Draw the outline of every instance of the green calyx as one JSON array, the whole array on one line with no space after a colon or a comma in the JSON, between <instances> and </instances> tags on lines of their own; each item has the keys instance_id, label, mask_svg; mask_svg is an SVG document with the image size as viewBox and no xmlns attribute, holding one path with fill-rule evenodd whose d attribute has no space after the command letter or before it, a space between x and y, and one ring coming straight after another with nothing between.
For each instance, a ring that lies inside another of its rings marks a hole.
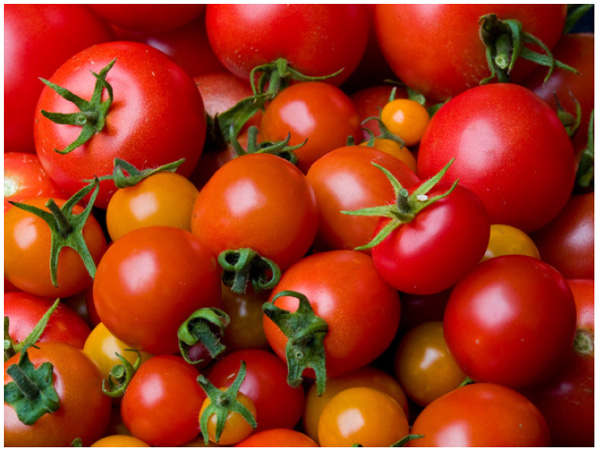
<instances>
[{"instance_id":1,"label":"green calyx","mask_svg":"<svg viewBox=\"0 0 600 452\"><path fill-rule=\"evenodd\" d=\"M202 375L198 376L197 381L210 399L210 403L203 412L200 418L200 428L206 445L209 445L208 422L212 415L216 415L216 425L215 440L218 443L225 426L229 412L235 412L241 415L253 428L257 427L256 420L250 411L241 403L237 399L238 392L246 374L246 365L244 361L241 361L239 371L232 385L224 391L217 388Z\"/></svg>"},{"instance_id":2,"label":"green calyx","mask_svg":"<svg viewBox=\"0 0 600 452\"><path fill-rule=\"evenodd\" d=\"M112 87L106 80L107 74L116 62L115 58L97 74L92 71L92 75L96 78L96 82L92 96L89 102L66 89L52 83L45 79L39 78L43 83L52 89L63 98L75 104L80 111L76 113L62 113L50 112L43 110L41 112L43 116L58 124L75 125L83 128L77 139L62 150L55 149L56 153L67 154L87 142L93 135L102 131L105 125L107 115L113 100L113 92ZM107 100L102 101L102 95L105 88L109 96Z\"/></svg>"},{"instance_id":3,"label":"green calyx","mask_svg":"<svg viewBox=\"0 0 600 452\"><path fill-rule=\"evenodd\" d=\"M126 349L125 351L135 352L137 356L135 363L132 365L128 360L118 353L114 353L120 359L121 363L114 366L111 370L108 377L102 381L102 391L107 395L114 398L121 397L125 392L128 385L141 363L141 355L139 351L134 349Z\"/></svg>"},{"instance_id":4,"label":"green calyx","mask_svg":"<svg viewBox=\"0 0 600 452\"><path fill-rule=\"evenodd\" d=\"M578 355L583 356L594 356L594 333L591 331L578 329L576 333L573 345L573 349Z\"/></svg>"},{"instance_id":5,"label":"green calyx","mask_svg":"<svg viewBox=\"0 0 600 452\"><path fill-rule=\"evenodd\" d=\"M203 359L193 360L189 357L189 349L198 344L202 344L207 350L213 359L223 353L226 348L221 341L225 328L230 324L230 317L222 310L215 308L203 308L196 311L179 327L178 334L179 347L181 354L186 361L191 364L199 364L203 362Z\"/></svg>"},{"instance_id":6,"label":"green calyx","mask_svg":"<svg viewBox=\"0 0 600 452\"><path fill-rule=\"evenodd\" d=\"M57 288L57 270L59 254L63 247L69 247L75 250L80 256L90 276L94 278L96 270L96 266L85 241L83 235L83 230L99 191L99 181L97 177L93 181L78 191L60 208L52 198L45 204L50 212L37 207L21 203L8 201L14 206L37 216L47 223L51 231L50 271L52 284ZM88 203L83 211L77 215L72 212L74 206L89 194L93 190Z\"/></svg>"},{"instance_id":7,"label":"green calyx","mask_svg":"<svg viewBox=\"0 0 600 452\"><path fill-rule=\"evenodd\" d=\"M588 130L588 138L586 147L583 151L578 168L576 178L576 188L581 191L588 191L594 187L594 131L593 127L594 117L594 111L591 112Z\"/></svg>"},{"instance_id":8,"label":"green calyx","mask_svg":"<svg viewBox=\"0 0 600 452\"><path fill-rule=\"evenodd\" d=\"M321 395L325 392L326 378L326 370L324 341L329 329L327 322L315 314L306 296L294 291L282 291L275 295L271 301L263 304L263 313L273 321L288 339L285 350L288 369L287 381L290 386L297 387L302 383L302 373L307 368L312 368L316 374L317 395ZM284 296L289 296L299 299L298 311L292 312L284 310L274 305L275 300Z\"/></svg>"},{"instance_id":9,"label":"green calyx","mask_svg":"<svg viewBox=\"0 0 600 452\"><path fill-rule=\"evenodd\" d=\"M544 82L548 80L555 67L567 70L577 74L577 70L555 59L550 50L540 39L522 30L522 24L517 20L513 19L501 20L493 13L480 17L480 38L486 47L486 58L491 72L490 76L482 80L480 84L487 84L496 77L502 84L510 81L510 74L519 57L549 68ZM540 46L544 53L538 53L527 48L524 44L534 44Z\"/></svg>"},{"instance_id":10,"label":"green calyx","mask_svg":"<svg viewBox=\"0 0 600 452\"><path fill-rule=\"evenodd\" d=\"M423 183L411 194L404 188L391 172L379 165L372 162L371 164L381 170L386 176L392 185L394 190L396 202L392 204L365 208L354 211L342 211L343 214L363 216L377 216L391 219L368 244L354 248L358 250L368 249L378 245L390 234L401 225L411 222L416 216L420 212L432 204L448 196L455 188L458 183L457 179L449 190L442 194L430 198L428 194L440 181L446 173L454 160L453 158L439 173Z\"/></svg>"},{"instance_id":11,"label":"green calyx","mask_svg":"<svg viewBox=\"0 0 600 452\"><path fill-rule=\"evenodd\" d=\"M575 106L575 115L572 114L565 110L560 102L555 92L554 95L554 99L556 106L557 110L557 114L567 133L571 138L576 133L580 126L582 117L582 113L580 104L575 96L571 93L569 93L572 100Z\"/></svg>"},{"instance_id":12,"label":"green calyx","mask_svg":"<svg viewBox=\"0 0 600 452\"><path fill-rule=\"evenodd\" d=\"M426 105L427 101L426 97L419 92L411 88L401 81L397 80L386 79L385 82L393 85L400 86L406 89L407 94L407 98L416 102L425 107L431 118L449 99L447 99L443 102L432 104L429 106ZM387 102L393 101L396 97L396 87L394 87Z\"/></svg>"},{"instance_id":13,"label":"green calyx","mask_svg":"<svg viewBox=\"0 0 600 452\"><path fill-rule=\"evenodd\" d=\"M374 145L375 139L387 139L393 141L397 143L402 147L406 146L404 141L397 135L391 132L385 125L381 119L381 111L379 116L374 116L368 117L361 122L361 125L363 125L367 122L373 120L377 122L380 129L380 136L375 137L373 133L370 129L363 128L361 129L368 132L370 137L367 142L366 146L373 147Z\"/></svg>"},{"instance_id":14,"label":"green calyx","mask_svg":"<svg viewBox=\"0 0 600 452\"><path fill-rule=\"evenodd\" d=\"M308 139L308 138L301 143L293 146L289 146L289 142L291 138L291 134L289 132L285 140L274 142L267 141L258 143L258 128L254 126L248 127L248 143L247 150L244 150L237 140L233 126L230 127L230 142L235 152L237 157L248 154L259 153L276 155L286 160L295 165L298 160L294 152L297 149L305 145Z\"/></svg>"},{"instance_id":15,"label":"green calyx","mask_svg":"<svg viewBox=\"0 0 600 452\"><path fill-rule=\"evenodd\" d=\"M262 256L250 248L243 248L236 250L228 250L221 252L218 258L219 265L223 268L222 279L223 283L236 293L245 293L248 285L251 284L255 292L258 292L272 289L278 283L281 276L281 272L277 264L273 261Z\"/></svg>"},{"instance_id":16,"label":"green calyx","mask_svg":"<svg viewBox=\"0 0 600 452\"><path fill-rule=\"evenodd\" d=\"M154 168L149 168L141 170L137 169L135 166L124 160L116 157L113 162L114 168L112 174L103 176L97 179L101 181L108 180L112 180L117 188L121 189L134 186L143 180L155 174L162 172L174 172L185 162L185 158ZM92 181L84 181L88 183Z\"/></svg>"}]
</instances>

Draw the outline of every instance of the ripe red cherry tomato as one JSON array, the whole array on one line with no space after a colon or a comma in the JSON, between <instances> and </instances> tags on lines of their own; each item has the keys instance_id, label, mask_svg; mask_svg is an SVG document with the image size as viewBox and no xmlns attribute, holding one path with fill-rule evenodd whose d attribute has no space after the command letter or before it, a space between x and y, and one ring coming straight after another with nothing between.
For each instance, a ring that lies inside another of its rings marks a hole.
<instances>
[{"instance_id":1,"label":"ripe red cherry tomato","mask_svg":"<svg viewBox=\"0 0 600 452\"><path fill-rule=\"evenodd\" d=\"M279 428L277 429L271 429L255 433L235 445L237 447L318 447L318 444L313 441L310 437L296 430Z\"/></svg>"}]
</instances>

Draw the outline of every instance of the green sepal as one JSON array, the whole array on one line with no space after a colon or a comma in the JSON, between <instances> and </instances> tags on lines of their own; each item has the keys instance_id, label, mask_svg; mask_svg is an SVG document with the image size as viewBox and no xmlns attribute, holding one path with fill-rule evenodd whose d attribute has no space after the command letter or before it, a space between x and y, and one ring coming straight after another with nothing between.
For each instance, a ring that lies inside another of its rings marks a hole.
<instances>
[{"instance_id":1,"label":"green sepal","mask_svg":"<svg viewBox=\"0 0 600 452\"><path fill-rule=\"evenodd\" d=\"M475 383L475 381L471 379L471 378L467 376L460 384L458 387L459 388Z\"/></svg>"},{"instance_id":2,"label":"green sepal","mask_svg":"<svg viewBox=\"0 0 600 452\"><path fill-rule=\"evenodd\" d=\"M74 447L83 447L83 443L81 438L77 437L71 442L71 446Z\"/></svg>"},{"instance_id":3,"label":"green sepal","mask_svg":"<svg viewBox=\"0 0 600 452\"><path fill-rule=\"evenodd\" d=\"M205 392L210 400L210 404L204 410L200 418L200 428L206 446L209 444L208 425L208 421L212 415L217 416L216 425L215 440L218 443L225 426L229 412L235 412L239 414L255 429L257 426L256 420L252 414L242 403L237 400L239 389L246 375L246 363L241 361L239 371L232 385L224 391L217 388L208 380L203 375L197 376L197 381Z\"/></svg>"},{"instance_id":4,"label":"green sepal","mask_svg":"<svg viewBox=\"0 0 600 452\"><path fill-rule=\"evenodd\" d=\"M278 156L288 161L293 164L297 164L298 159L293 151L305 145L308 139L307 137L302 143L292 146L288 145L291 138L291 133L288 132L286 139L276 142L265 141L265 142L258 142L258 128L254 126L248 127L248 143L247 150L244 150L238 142L233 126L230 127L230 142L235 152L237 157L244 155L256 153L270 154Z\"/></svg>"},{"instance_id":5,"label":"green sepal","mask_svg":"<svg viewBox=\"0 0 600 452\"><path fill-rule=\"evenodd\" d=\"M590 117L588 129L588 136L586 148L583 151L580 160L576 176L576 188L582 191L586 191L594 187L594 115L594 111L592 110Z\"/></svg>"},{"instance_id":6,"label":"green sepal","mask_svg":"<svg viewBox=\"0 0 600 452\"><path fill-rule=\"evenodd\" d=\"M274 322L288 339L285 350L288 370L287 381L289 386L298 387L302 382L302 373L307 368L313 369L316 376L317 394L321 395L325 392L326 378L326 358L324 341L329 329L327 322L316 315L306 296L298 292L292 291L282 291L275 295L271 301L263 304L263 313ZM284 296L289 296L299 299L298 311L292 312L284 310L274 305L275 300Z\"/></svg>"},{"instance_id":7,"label":"green sepal","mask_svg":"<svg viewBox=\"0 0 600 452\"><path fill-rule=\"evenodd\" d=\"M218 125L218 131L225 142L231 142L231 136L237 137L242 129L249 119L253 117L259 111L264 109L264 105L275 97L272 93L260 93L243 99L236 103L233 107L226 111L218 114L212 120L214 124ZM213 132L218 133L213 125Z\"/></svg>"},{"instance_id":8,"label":"green sepal","mask_svg":"<svg viewBox=\"0 0 600 452\"><path fill-rule=\"evenodd\" d=\"M380 116L374 116L368 117L361 122L361 125L363 125L367 122L372 120L376 121L380 129L380 135L372 139L387 139L398 143L401 147L405 147L405 143L403 139L390 131L385 125L381 119L381 110L380 112Z\"/></svg>"},{"instance_id":9,"label":"green sepal","mask_svg":"<svg viewBox=\"0 0 600 452\"><path fill-rule=\"evenodd\" d=\"M102 131L105 125L107 115L113 100L113 91L112 87L106 80L106 76L117 60L113 59L110 63L101 70L99 74L92 72L92 74L96 79L93 95L90 101L85 100L66 89L50 82L46 79L40 78L42 82L66 100L72 102L81 112L67 114L52 112L41 110L42 115L55 123L73 125L82 127L82 131L76 140L70 144L63 150L54 149L57 153L67 154L87 142L93 135ZM104 89L106 88L109 98L102 103L102 94Z\"/></svg>"},{"instance_id":10,"label":"green sepal","mask_svg":"<svg viewBox=\"0 0 600 452\"><path fill-rule=\"evenodd\" d=\"M390 447L404 447L409 441L422 438L425 436L421 434L410 434L408 435L407 435L397 442L391 445Z\"/></svg>"},{"instance_id":11,"label":"green sepal","mask_svg":"<svg viewBox=\"0 0 600 452\"><path fill-rule=\"evenodd\" d=\"M185 162L185 158L154 168L148 168L140 170L130 163L120 158L115 158L113 162L114 168L112 174L103 176L97 179L101 181L106 180L112 180L117 188L121 189L134 186L143 180L155 174L162 172L174 172ZM92 181L85 180L85 182L90 182Z\"/></svg>"},{"instance_id":12,"label":"green sepal","mask_svg":"<svg viewBox=\"0 0 600 452\"><path fill-rule=\"evenodd\" d=\"M575 4L571 4L567 6L567 16L564 27L563 34L567 34L572 28L593 6L593 4L587 4L579 5Z\"/></svg>"},{"instance_id":13,"label":"green sepal","mask_svg":"<svg viewBox=\"0 0 600 452\"><path fill-rule=\"evenodd\" d=\"M189 352L190 348L199 343L203 344L213 359L223 353L226 349L225 345L220 341L230 321L229 315L220 309L209 307L196 310L178 329L178 339L180 352L185 361L191 364L199 364L205 360L193 360L189 358Z\"/></svg>"},{"instance_id":14,"label":"green sepal","mask_svg":"<svg viewBox=\"0 0 600 452\"><path fill-rule=\"evenodd\" d=\"M141 364L141 354L139 350L131 349L126 349L126 351L136 352L137 356L136 360L133 365L128 360L118 353L114 354L120 359L121 363L113 366L107 378L103 379L102 384L102 391L107 395L114 398L121 397L125 392L130 381Z\"/></svg>"},{"instance_id":15,"label":"green sepal","mask_svg":"<svg viewBox=\"0 0 600 452\"><path fill-rule=\"evenodd\" d=\"M249 283L251 284L255 292L259 292L272 289L278 283L281 276L281 272L277 264L273 261L262 256L250 248L243 248L236 250L228 250L221 252L218 258L219 265L223 268L222 279L223 283L236 293L245 293Z\"/></svg>"},{"instance_id":16,"label":"green sepal","mask_svg":"<svg viewBox=\"0 0 600 452\"><path fill-rule=\"evenodd\" d=\"M43 414L56 412L60 407L60 401L57 393L53 385L53 365L49 362L44 362L36 370L28 357L27 350L30 344L22 349L18 363L10 365L6 372L14 381L4 385L4 402L13 407L20 421L26 425L33 425Z\"/></svg>"},{"instance_id":17,"label":"green sepal","mask_svg":"<svg viewBox=\"0 0 600 452\"><path fill-rule=\"evenodd\" d=\"M15 344L9 334L9 317L5 315L4 320L4 363L18 352L15 351Z\"/></svg>"}]
</instances>

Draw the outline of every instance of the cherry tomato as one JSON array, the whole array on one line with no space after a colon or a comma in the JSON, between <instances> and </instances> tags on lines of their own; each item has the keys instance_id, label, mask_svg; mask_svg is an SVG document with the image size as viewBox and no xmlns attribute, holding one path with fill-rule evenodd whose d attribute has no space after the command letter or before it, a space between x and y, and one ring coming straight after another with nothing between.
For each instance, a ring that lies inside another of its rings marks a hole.
<instances>
[{"instance_id":1,"label":"cherry tomato","mask_svg":"<svg viewBox=\"0 0 600 452\"><path fill-rule=\"evenodd\" d=\"M220 279L217 265L208 248L189 232L168 226L152 226L132 231L112 244L98 266L93 288L94 303L100 319L113 335L132 347L154 354L179 352L177 333L179 327L194 311L203 307L218 307L220 303Z\"/></svg>"},{"instance_id":2,"label":"cherry tomato","mask_svg":"<svg viewBox=\"0 0 600 452\"><path fill-rule=\"evenodd\" d=\"M280 428L266 430L252 434L244 440L236 444L236 447L319 447L311 438L304 434L295 430Z\"/></svg>"},{"instance_id":3,"label":"cherry tomato","mask_svg":"<svg viewBox=\"0 0 600 452\"><path fill-rule=\"evenodd\" d=\"M366 121L363 125L362 122L369 117L379 117L382 109L389 101L393 86L385 85L377 85L360 90L350 95L350 97L357 111L363 128L370 130L376 138L381 132L379 125L375 120ZM396 97L406 97L407 94L405 89L401 87L397 87ZM371 137L368 132L363 130L363 139L367 140Z\"/></svg>"},{"instance_id":4,"label":"cherry tomato","mask_svg":"<svg viewBox=\"0 0 600 452\"><path fill-rule=\"evenodd\" d=\"M490 237L487 249L481 261L483 261L500 256L514 254L530 256L539 259L540 254L533 240L524 232L514 227L508 225L492 224L490 231Z\"/></svg>"},{"instance_id":5,"label":"cherry tomato","mask_svg":"<svg viewBox=\"0 0 600 452\"><path fill-rule=\"evenodd\" d=\"M224 331L223 339L223 343L229 351L245 349L268 349L269 347L262 326L262 320L263 316L262 307L263 303L268 300L270 292L262 293L258 294L249 288L245 294L237 294L223 284L222 288L221 305L221 309L229 315L230 319L230 323Z\"/></svg>"},{"instance_id":6,"label":"cherry tomato","mask_svg":"<svg viewBox=\"0 0 600 452\"><path fill-rule=\"evenodd\" d=\"M344 390L334 396L325 407L319 420L318 428L319 442L322 447L347 447L358 443L364 447L384 447L392 445L406 436L409 432L407 417L401 406L391 396L372 388L357 387Z\"/></svg>"},{"instance_id":7,"label":"cherry tomato","mask_svg":"<svg viewBox=\"0 0 600 452\"><path fill-rule=\"evenodd\" d=\"M389 139L378 138L373 141L373 148L384 152L397 158L403 162L414 172L416 172L417 166L416 159L409 149L396 141ZM364 142L360 145L365 145L369 142Z\"/></svg>"},{"instance_id":8,"label":"cherry tomato","mask_svg":"<svg viewBox=\"0 0 600 452\"><path fill-rule=\"evenodd\" d=\"M480 264L454 287L444 315L444 334L449 349L459 365L472 380L496 383L515 388L521 388L538 384L551 377L564 362L569 352L575 332L575 306L571 292L565 280L555 269L537 259L528 256L511 255L494 258Z\"/></svg>"},{"instance_id":9,"label":"cherry tomato","mask_svg":"<svg viewBox=\"0 0 600 452\"><path fill-rule=\"evenodd\" d=\"M106 436L93 443L90 447L150 447L147 443L136 438L131 436L125 435L109 435L111 436Z\"/></svg>"},{"instance_id":10,"label":"cherry tomato","mask_svg":"<svg viewBox=\"0 0 600 452\"><path fill-rule=\"evenodd\" d=\"M198 414L206 397L204 392L196 380L199 374L195 367L187 363L179 356L161 355L152 358L141 365L130 382L121 403L121 415L125 424L134 436L153 446L170 447L178 446L190 441L199 434Z\"/></svg>"},{"instance_id":11,"label":"cherry tomato","mask_svg":"<svg viewBox=\"0 0 600 452\"><path fill-rule=\"evenodd\" d=\"M26 425L19 420L14 409L5 402L4 407L4 446L9 447L68 447L75 438L80 438L86 447L101 437L108 424L111 408L110 399L104 395L101 389L102 378L96 365L79 349L60 342L46 342L27 349L27 354L36 369L45 362L50 362L53 366L52 382L59 398L60 408L52 413L46 413L31 425ZM6 372L8 367L19 360L20 355L16 355L4 363L4 385L13 380Z\"/></svg>"},{"instance_id":12,"label":"cherry tomato","mask_svg":"<svg viewBox=\"0 0 600 452\"><path fill-rule=\"evenodd\" d=\"M216 441L217 421L216 415L211 415L208 420L208 435L211 441L218 445L233 445L247 438L253 432L253 428L238 412L229 412L226 419L219 441ZM254 402L248 397L242 393L238 393L235 399L240 403L256 418L256 408ZM200 411L199 418L201 417L205 410L211 402L207 397L204 401ZM219 388L223 391L228 388Z\"/></svg>"},{"instance_id":13,"label":"cherry tomato","mask_svg":"<svg viewBox=\"0 0 600 452\"><path fill-rule=\"evenodd\" d=\"M429 114L424 106L413 100L407 99L396 99L387 103L383 108L381 114L381 119L385 126L394 134L400 137L407 145L411 146L417 144L421 139L430 119Z\"/></svg>"},{"instance_id":14,"label":"cherry tomato","mask_svg":"<svg viewBox=\"0 0 600 452\"><path fill-rule=\"evenodd\" d=\"M414 423L410 434L423 435L423 438L413 440L408 443L409 446L424 447L546 447L550 445L550 432L547 424L539 410L526 398L514 390L499 385L486 383L476 383L459 388L435 400L424 409Z\"/></svg>"}]
</instances>

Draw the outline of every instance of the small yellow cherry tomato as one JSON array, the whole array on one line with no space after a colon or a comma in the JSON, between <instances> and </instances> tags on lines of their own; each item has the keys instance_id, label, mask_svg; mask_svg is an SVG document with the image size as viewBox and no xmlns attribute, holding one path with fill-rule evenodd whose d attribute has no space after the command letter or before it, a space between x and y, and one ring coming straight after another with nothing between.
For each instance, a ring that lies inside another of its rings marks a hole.
<instances>
[{"instance_id":1,"label":"small yellow cherry tomato","mask_svg":"<svg viewBox=\"0 0 600 452\"><path fill-rule=\"evenodd\" d=\"M384 152L397 158L406 164L412 171L416 172L417 164L414 156L406 146L402 146L397 142L393 140L385 138L376 138L374 141L373 148ZM360 144L362 146L366 146L368 142L366 141Z\"/></svg>"},{"instance_id":2,"label":"small yellow cherry tomato","mask_svg":"<svg viewBox=\"0 0 600 452\"><path fill-rule=\"evenodd\" d=\"M497 224L491 225L489 243L485 253L481 261L485 261L494 257L517 254L518 255L524 255L540 259L540 254L534 242L526 233L521 230L509 225Z\"/></svg>"},{"instance_id":3,"label":"small yellow cherry tomato","mask_svg":"<svg viewBox=\"0 0 600 452\"><path fill-rule=\"evenodd\" d=\"M216 428L217 416L214 414L209 417L208 422L208 435L210 441L218 445L232 445L237 443L248 437L253 432L253 427L245 420L241 414L231 411L227 416L224 428L218 442L216 439ZM236 399L250 411L254 418L256 418L256 408L254 402L248 397L242 393L238 393ZM207 397L203 403L199 415L199 420L204 411L212 401ZM219 389L224 392L227 388L224 387Z\"/></svg>"},{"instance_id":4,"label":"small yellow cherry tomato","mask_svg":"<svg viewBox=\"0 0 600 452\"><path fill-rule=\"evenodd\" d=\"M113 435L102 438L91 445L90 447L150 447L147 443L143 441L132 436L122 435Z\"/></svg>"},{"instance_id":5,"label":"small yellow cherry tomato","mask_svg":"<svg viewBox=\"0 0 600 452\"><path fill-rule=\"evenodd\" d=\"M381 120L388 130L402 139L408 147L419 143L430 120L429 114L424 106L415 101L408 99L396 99L389 102L383 107L381 115Z\"/></svg>"}]
</instances>

